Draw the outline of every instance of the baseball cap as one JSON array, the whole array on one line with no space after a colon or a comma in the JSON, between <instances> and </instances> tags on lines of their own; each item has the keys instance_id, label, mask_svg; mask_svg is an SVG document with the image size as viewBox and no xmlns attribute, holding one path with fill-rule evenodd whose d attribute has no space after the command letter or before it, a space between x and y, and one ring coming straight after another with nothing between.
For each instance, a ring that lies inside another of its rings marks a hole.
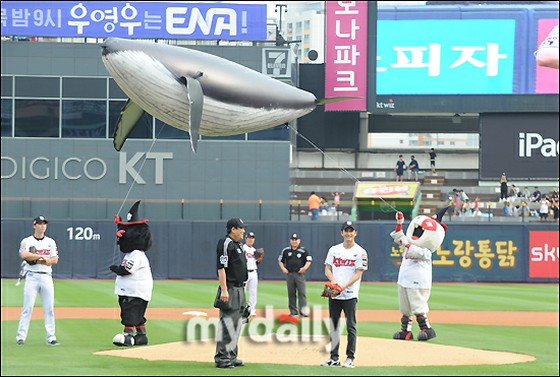
<instances>
[{"instance_id":1,"label":"baseball cap","mask_svg":"<svg viewBox=\"0 0 560 377\"><path fill-rule=\"evenodd\" d=\"M255 238L255 236L254 232L250 232L245 236L248 238L253 237L251 238Z\"/></svg>"},{"instance_id":2,"label":"baseball cap","mask_svg":"<svg viewBox=\"0 0 560 377\"><path fill-rule=\"evenodd\" d=\"M226 227L229 231L231 229L234 227L239 228L243 228L245 227L245 223L239 218L230 218L232 219L228 220Z\"/></svg>"},{"instance_id":3,"label":"baseball cap","mask_svg":"<svg viewBox=\"0 0 560 377\"><path fill-rule=\"evenodd\" d=\"M355 230L357 230L357 229L352 221L348 220L349 221L344 222L341 227L341 230L345 230L347 228L351 228Z\"/></svg>"},{"instance_id":4,"label":"baseball cap","mask_svg":"<svg viewBox=\"0 0 560 377\"><path fill-rule=\"evenodd\" d=\"M33 225L35 225L39 223L48 223L48 220L42 215L38 215L33 221Z\"/></svg>"},{"instance_id":5,"label":"baseball cap","mask_svg":"<svg viewBox=\"0 0 560 377\"><path fill-rule=\"evenodd\" d=\"M297 233L293 233L290 238L293 239L300 239L299 235Z\"/></svg>"}]
</instances>

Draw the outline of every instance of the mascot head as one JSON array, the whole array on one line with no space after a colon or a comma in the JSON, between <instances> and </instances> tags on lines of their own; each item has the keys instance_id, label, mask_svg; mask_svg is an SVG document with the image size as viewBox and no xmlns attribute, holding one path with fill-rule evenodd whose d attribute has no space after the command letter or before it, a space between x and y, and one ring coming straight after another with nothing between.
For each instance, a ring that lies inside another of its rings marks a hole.
<instances>
[{"instance_id":1,"label":"mascot head","mask_svg":"<svg viewBox=\"0 0 560 377\"><path fill-rule=\"evenodd\" d=\"M449 207L441 209L436 215L430 217L424 215L420 215L413 218L406 231L406 236L410 244L414 245L434 251L441 245L444 239L447 226L441 222L445 213Z\"/></svg>"},{"instance_id":2,"label":"mascot head","mask_svg":"<svg viewBox=\"0 0 560 377\"><path fill-rule=\"evenodd\" d=\"M148 220L139 220L138 211L140 200L138 200L130 209L127 215L126 221L122 221L119 215L115 215L115 222L117 225L117 242L122 253L128 253L135 250L148 251L152 245L152 238L150 229L148 224Z\"/></svg>"}]
</instances>

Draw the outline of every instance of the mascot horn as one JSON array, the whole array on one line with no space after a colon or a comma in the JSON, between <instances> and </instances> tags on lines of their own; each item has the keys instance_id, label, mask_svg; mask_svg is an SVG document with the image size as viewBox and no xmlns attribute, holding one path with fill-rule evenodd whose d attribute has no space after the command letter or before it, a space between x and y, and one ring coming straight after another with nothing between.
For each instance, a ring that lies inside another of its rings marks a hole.
<instances>
[{"instance_id":1,"label":"mascot horn","mask_svg":"<svg viewBox=\"0 0 560 377\"><path fill-rule=\"evenodd\" d=\"M436 333L428 321L428 301L430 296L432 283L432 255L440 246L444 239L447 227L441 220L449 207L441 209L436 215L430 217L423 215L415 216L409 225L405 235L401 229L404 222L404 216L402 212L397 212L396 216L397 224L394 231L390 235L396 243L402 246L404 250L398 277L398 287L399 307L402 314L401 323L401 330L393 335L393 339L408 340L413 340L412 326L414 314L420 328L418 339L424 341L436 337Z\"/></svg>"},{"instance_id":2,"label":"mascot horn","mask_svg":"<svg viewBox=\"0 0 560 377\"><path fill-rule=\"evenodd\" d=\"M121 251L124 255L120 265L112 265L108 268L116 274L115 293L118 297L120 309L121 323L124 327L124 332L116 335L113 339L114 345L123 346L144 345L148 344L145 313L152 295L153 285L152 271L146 253L152 246L152 237L148 221L139 219L138 214L139 200L132 206L127 215L126 221L122 221L119 215L114 216L117 227L117 242Z\"/></svg>"}]
</instances>

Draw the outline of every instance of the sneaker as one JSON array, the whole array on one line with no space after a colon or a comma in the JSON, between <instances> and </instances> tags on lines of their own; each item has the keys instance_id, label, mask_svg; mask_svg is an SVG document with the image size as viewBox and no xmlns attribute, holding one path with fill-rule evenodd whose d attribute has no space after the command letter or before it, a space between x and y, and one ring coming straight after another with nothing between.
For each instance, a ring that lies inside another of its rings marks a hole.
<instances>
[{"instance_id":1,"label":"sneaker","mask_svg":"<svg viewBox=\"0 0 560 377\"><path fill-rule=\"evenodd\" d=\"M23 345L25 341L21 339L18 339L17 342L18 345Z\"/></svg>"},{"instance_id":2,"label":"sneaker","mask_svg":"<svg viewBox=\"0 0 560 377\"><path fill-rule=\"evenodd\" d=\"M46 343L49 345L52 346L58 346L61 344L56 340L52 340Z\"/></svg>"},{"instance_id":3,"label":"sneaker","mask_svg":"<svg viewBox=\"0 0 560 377\"><path fill-rule=\"evenodd\" d=\"M351 368L355 368L354 361L352 358L347 358L343 365L341 366L344 367Z\"/></svg>"},{"instance_id":4,"label":"sneaker","mask_svg":"<svg viewBox=\"0 0 560 377\"><path fill-rule=\"evenodd\" d=\"M340 362L341 361L337 360L330 359L328 360L322 364L320 365L323 366L328 367L337 366L341 366Z\"/></svg>"}]
</instances>

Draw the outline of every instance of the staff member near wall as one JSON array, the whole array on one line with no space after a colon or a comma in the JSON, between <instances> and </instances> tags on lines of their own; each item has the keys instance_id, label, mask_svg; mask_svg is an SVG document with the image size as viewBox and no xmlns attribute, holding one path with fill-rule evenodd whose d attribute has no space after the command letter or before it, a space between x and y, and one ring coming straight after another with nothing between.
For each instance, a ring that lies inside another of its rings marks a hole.
<instances>
[{"instance_id":1,"label":"staff member near wall","mask_svg":"<svg viewBox=\"0 0 560 377\"><path fill-rule=\"evenodd\" d=\"M298 304L299 306L299 314L306 318L309 315L307 305L305 279L305 273L312 262L312 257L306 249L300 246L301 240L297 233L293 233L290 239L290 246L283 249L278 258L279 266L283 273L287 275L287 284L290 316L298 316Z\"/></svg>"}]
</instances>

